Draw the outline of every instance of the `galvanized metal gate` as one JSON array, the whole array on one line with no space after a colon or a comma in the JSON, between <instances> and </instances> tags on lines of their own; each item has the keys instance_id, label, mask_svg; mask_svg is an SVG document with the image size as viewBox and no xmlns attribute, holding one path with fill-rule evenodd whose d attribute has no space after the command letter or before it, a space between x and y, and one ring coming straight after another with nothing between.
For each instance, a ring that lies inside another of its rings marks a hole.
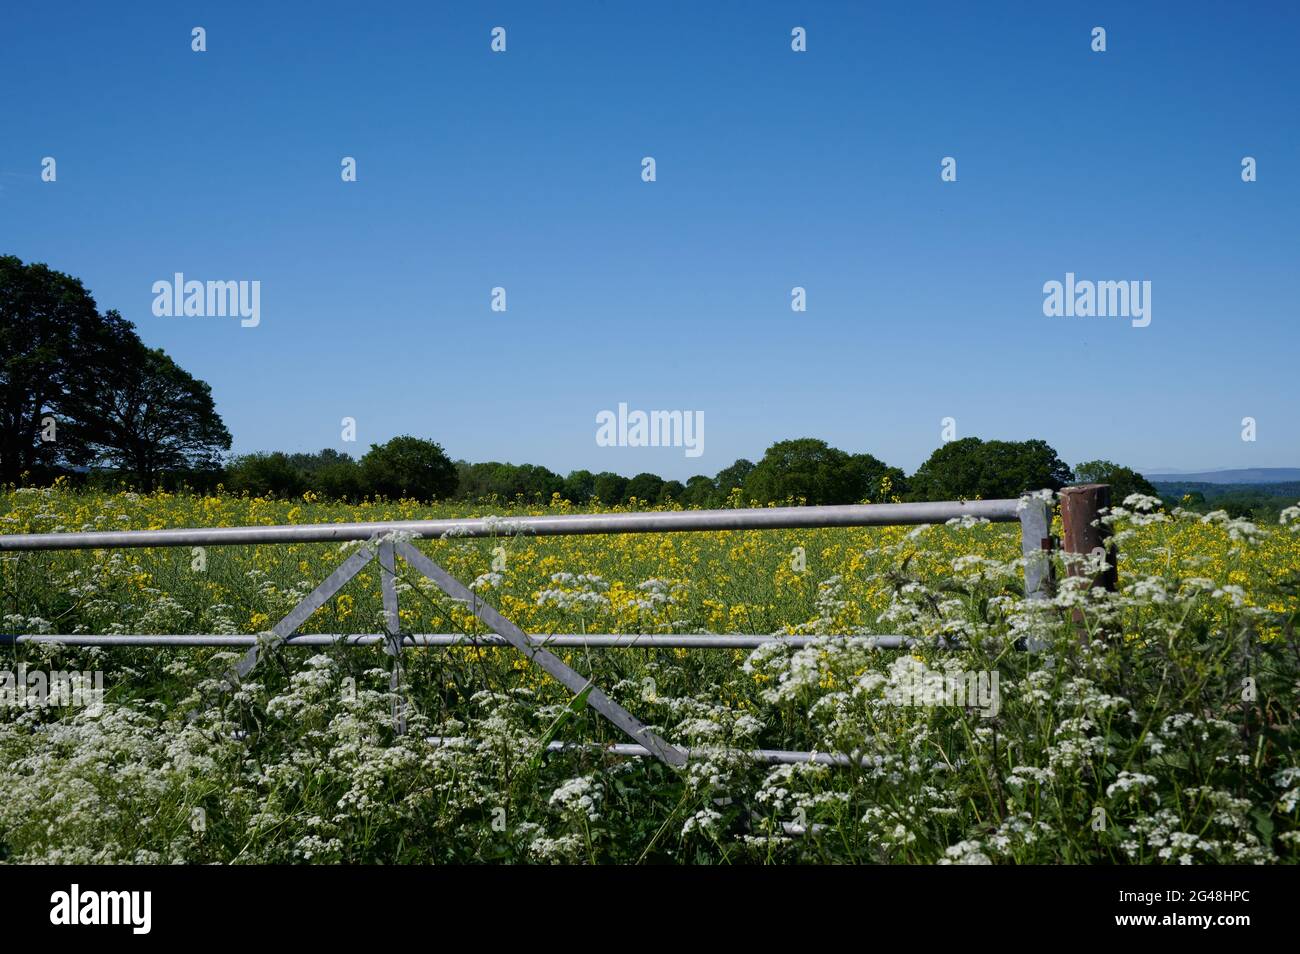
<instances>
[{"instance_id":1,"label":"galvanized metal gate","mask_svg":"<svg viewBox=\"0 0 1300 954\"><path fill-rule=\"evenodd\" d=\"M1020 523L1027 597L1046 598L1051 580L1051 508L1045 498L1033 496L1003 500L602 514L297 525L227 528L0 535L0 551L176 547L362 541L362 545L263 636L188 635L0 635L0 644L47 643L87 646L249 646L246 654L228 674L228 685L237 686L267 652L281 645L371 645L381 642L392 659L391 688L398 690L402 677L401 652L406 646L509 645L576 695L586 692L586 703L634 741L613 749L623 755L650 755L675 768L684 765L692 753L667 742L547 648L551 646L617 647L748 648L774 641L789 645L806 645L810 638L696 634L667 635L621 634L534 636L524 631L410 543L410 539L467 538L823 528L934 524L964 518ZM453 599L461 602L493 632L487 636L400 633L395 572L399 557ZM385 630L384 634L295 636L299 628L355 575L377 558L380 568ZM761 750L753 755L768 761L819 760L816 753ZM902 636L845 637L882 648L898 648L911 642ZM398 731L405 731L405 713L396 701L393 714Z\"/></svg>"}]
</instances>

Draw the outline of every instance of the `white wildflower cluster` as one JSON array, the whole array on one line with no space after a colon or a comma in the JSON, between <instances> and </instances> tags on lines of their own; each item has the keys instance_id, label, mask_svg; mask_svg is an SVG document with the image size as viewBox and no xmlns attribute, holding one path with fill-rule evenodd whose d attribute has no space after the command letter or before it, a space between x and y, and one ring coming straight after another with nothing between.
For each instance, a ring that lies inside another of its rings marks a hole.
<instances>
[{"instance_id":1,"label":"white wildflower cluster","mask_svg":"<svg viewBox=\"0 0 1300 954\"><path fill-rule=\"evenodd\" d=\"M799 624L792 629L796 635L832 635L835 628L835 618L850 604L842 597L843 583L841 576L835 575L819 583L814 599L816 614L812 620Z\"/></svg>"},{"instance_id":2,"label":"white wildflower cluster","mask_svg":"<svg viewBox=\"0 0 1300 954\"><path fill-rule=\"evenodd\" d=\"M479 592L500 588L504 580L504 574L497 571L491 571L480 575L470 583L469 588L474 591Z\"/></svg>"},{"instance_id":3,"label":"white wildflower cluster","mask_svg":"<svg viewBox=\"0 0 1300 954\"><path fill-rule=\"evenodd\" d=\"M1121 543L1130 538L1135 530L1158 524L1170 522L1173 518L1162 510L1164 502L1153 496L1135 493L1127 496L1121 506L1114 506L1099 519L1102 525L1113 527L1122 524L1126 528L1115 533L1116 542Z\"/></svg>"},{"instance_id":4,"label":"white wildflower cluster","mask_svg":"<svg viewBox=\"0 0 1300 954\"><path fill-rule=\"evenodd\" d=\"M689 835L694 832L712 836L718 833L719 824L723 816L715 810L710 808L706 808L698 811L687 819L683 826L682 831L683 836Z\"/></svg>"},{"instance_id":5,"label":"white wildflower cluster","mask_svg":"<svg viewBox=\"0 0 1300 954\"><path fill-rule=\"evenodd\" d=\"M804 647L792 650L777 639L764 644L751 652L741 667L744 672L762 680L761 698L772 704L791 702L806 695L815 694L823 684L833 681L835 672L851 671L866 664L870 650L841 640L824 638L814 640Z\"/></svg>"},{"instance_id":6,"label":"white wildflower cluster","mask_svg":"<svg viewBox=\"0 0 1300 954\"><path fill-rule=\"evenodd\" d=\"M524 834L530 836L526 842L526 850L532 861L548 864L570 864L580 858L584 845L582 838L576 833L568 833L555 838L540 833L540 826L530 823L520 829Z\"/></svg>"},{"instance_id":7,"label":"white wildflower cluster","mask_svg":"<svg viewBox=\"0 0 1300 954\"><path fill-rule=\"evenodd\" d=\"M1254 523L1243 518L1233 518L1226 511L1218 510L1206 514L1199 519L1202 524L1210 524L1219 526L1225 529L1228 533L1230 540L1240 543L1253 544L1259 542L1264 536L1264 531Z\"/></svg>"},{"instance_id":8,"label":"white wildflower cluster","mask_svg":"<svg viewBox=\"0 0 1300 954\"><path fill-rule=\"evenodd\" d=\"M1106 791L1107 797L1113 797L1118 794L1122 795L1135 794L1153 786L1157 783L1157 779L1153 776L1125 771L1121 771L1116 781L1107 786Z\"/></svg>"},{"instance_id":9,"label":"white wildflower cluster","mask_svg":"<svg viewBox=\"0 0 1300 954\"><path fill-rule=\"evenodd\" d=\"M1052 826L1040 820L1035 820L1028 811L1010 815L1000 824L998 830L987 839L988 849L999 854L1008 855L1032 846L1045 836L1051 836L1054 832Z\"/></svg>"},{"instance_id":10,"label":"white wildflower cluster","mask_svg":"<svg viewBox=\"0 0 1300 954\"><path fill-rule=\"evenodd\" d=\"M955 578L965 585L972 587L988 584L999 584L1018 579L1022 571L1023 558L1018 560L1002 561L974 554L970 554L954 558L951 563Z\"/></svg>"},{"instance_id":11,"label":"white wildflower cluster","mask_svg":"<svg viewBox=\"0 0 1300 954\"><path fill-rule=\"evenodd\" d=\"M610 585L597 574L573 574L559 571L551 576L552 587L540 591L536 597L536 606L553 606L566 611L574 611L582 613L608 609L611 603L607 594Z\"/></svg>"},{"instance_id":12,"label":"white wildflower cluster","mask_svg":"<svg viewBox=\"0 0 1300 954\"><path fill-rule=\"evenodd\" d=\"M819 793L803 790L815 787L827 781L829 774L828 766L812 762L800 762L775 766L769 771L755 794L755 799L762 810L779 815L787 815L796 809L801 809L806 816L813 809L827 801L836 801L848 797L833 793Z\"/></svg>"},{"instance_id":13,"label":"white wildflower cluster","mask_svg":"<svg viewBox=\"0 0 1300 954\"><path fill-rule=\"evenodd\" d=\"M1286 507L1281 512L1279 520L1280 525L1286 527L1292 532L1300 532L1300 505Z\"/></svg>"},{"instance_id":14,"label":"white wildflower cluster","mask_svg":"<svg viewBox=\"0 0 1300 954\"><path fill-rule=\"evenodd\" d=\"M676 605L680 596L686 589L685 583L681 581L653 578L644 581L636 586L638 596L630 601L630 605L645 613L655 613Z\"/></svg>"},{"instance_id":15,"label":"white wildflower cluster","mask_svg":"<svg viewBox=\"0 0 1300 954\"><path fill-rule=\"evenodd\" d=\"M584 817L593 822L600 818L600 809L604 794L603 786L592 776L579 776L568 780L553 792L549 799L549 805L571 815Z\"/></svg>"},{"instance_id":16,"label":"white wildflower cluster","mask_svg":"<svg viewBox=\"0 0 1300 954\"><path fill-rule=\"evenodd\" d=\"M1041 786L1049 784L1056 775L1051 768L1043 768L1031 766L1015 766L1006 780L1007 785L1014 789L1019 789L1029 784Z\"/></svg>"},{"instance_id":17,"label":"white wildflower cluster","mask_svg":"<svg viewBox=\"0 0 1300 954\"><path fill-rule=\"evenodd\" d=\"M664 700L667 710L680 719L674 730L674 734L700 744L741 746L748 744L762 731L763 723L753 714L733 709L713 701L685 698Z\"/></svg>"},{"instance_id":18,"label":"white wildflower cluster","mask_svg":"<svg viewBox=\"0 0 1300 954\"><path fill-rule=\"evenodd\" d=\"M1286 790L1280 798L1278 803L1282 812L1293 813L1300 804L1300 767L1288 767L1278 772L1274 777L1274 781L1277 786Z\"/></svg>"},{"instance_id":19,"label":"white wildflower cluster","mask_svg":"<svg viewBox=\"0 0 1300 954\"><path fill-rule=\"evenodd\" d=\"M992 861L985 852L984 845L977 841L966 840L950 846L945 849L944 857L936 862L940 865L991 865Z\"/></svg>"}]
</instances>

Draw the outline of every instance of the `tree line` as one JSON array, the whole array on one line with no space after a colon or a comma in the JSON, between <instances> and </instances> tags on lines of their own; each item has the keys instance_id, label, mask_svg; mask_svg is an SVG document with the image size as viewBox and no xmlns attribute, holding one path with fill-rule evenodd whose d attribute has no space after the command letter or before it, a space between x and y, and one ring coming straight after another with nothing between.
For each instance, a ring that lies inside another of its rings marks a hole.
<instances>
[{"instance_id":1,"label":"tree line","mask_svg":"<svg viewBox=\"0 0 1300 954\"><path fill-rule=\"evenodd\" d=\"M871 502L1013 498L1026 491L1058 488L1074 482L1111 483L1116 501L1133 492L1154 494L1154 489L1139 473L1107 461L1089 461L1071 470L1045 441L986 441L972 437L943 444L911 475L868 454L851 454L812 437L775 442L756 463L742 458L712 476L696 475L683 482L644 472L631 476L580 469L562 475L540 465L451 460L435 442L404 436L374 446L358 460L330 448L313 454L257 453L234 458L223 472L223 486L230 492L291 497L310 491L333 498L355 500L370 496L545 502L557 496L577 504L679 504L686 507L721 507L734 502L832 504Z\"/></svg>"},{"instance_id":2,"label":"tree line","mask_svg":"<svg viewBox=\"0 0 1300 954\"><path fill-rule=\"evenodd\" d=\"M229 458L231 437L216 410L209 386L183 370L161 350L145 347L131 323L115 311L101 313L79 279L5 255L0 258L0 484L45 483L60 475L93 485L151 490L163 486L289 497L309 492L336 499L391 498L548 501L557 495L576 504L667 504L716 508L732 502L842 504L870 501L1009 498L1028 490L1057 489L1075 480L1112 483L1117 500L1134 491L1156 493L1138 473L1106 461L1090 461L1071 470L1046 442L963 439L942 444L912 475L869 454L851 454L812 437L775 442L757 462L741 459L713 475L694 475L683 483L646 472L631 475L575 469L564 476L539 465L452 460L438 443L406 435L373 446L359 458L329 448L315 453L255 453Z\"/></svg>"}]
</instances>

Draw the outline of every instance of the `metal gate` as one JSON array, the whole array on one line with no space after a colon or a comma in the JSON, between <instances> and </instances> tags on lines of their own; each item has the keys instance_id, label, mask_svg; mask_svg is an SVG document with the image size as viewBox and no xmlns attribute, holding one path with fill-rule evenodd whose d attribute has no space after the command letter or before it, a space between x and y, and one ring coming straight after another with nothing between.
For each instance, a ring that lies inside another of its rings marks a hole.
<instances>
[{"instance_id":1,"label":"metal gate","mask_svg":"<svg viewBox=\"0 0 1300 954\"><path fill-rule=\"evenodd\" d=\"M413 545L411 539L466 538L789 529L810 529L934 524L964 518L1020 523L1026 594L1031 599L1047 597L1051 576L1051 506L1045 498L1033 494L1020 499L545 516L159 530L0 535L0 551L178 547L356 541L365 542L268 632L260 636L196 635L0 635L0 644L51 643L82 646L248 646L246 654L227 676L228 685L236 687L266 653L282 645L383 645L392 659L391 689L398 690L402 676L401 653L404 646L509 645L576 695L586 693L586 703L628 736L634 744L613 747L621 755L651 755L671 766L684 766L691 752L667 742L546 647L610 647L751 648L775 641L794 646L806 645L812 637L766 637L702 634L618 634L530 636ZM399 557L490 628L490 636L400 633L395 572ZM357 635L294 635L307 619L371 561L379 560L385 633ZM776 762L839 759L822 753L759 750L754 757ZM840 637L881 648L900 648L913 642L902 636ZM397 731L405 731L405 718L400 702L393 703Z\"/></svg>"}]
</instances>

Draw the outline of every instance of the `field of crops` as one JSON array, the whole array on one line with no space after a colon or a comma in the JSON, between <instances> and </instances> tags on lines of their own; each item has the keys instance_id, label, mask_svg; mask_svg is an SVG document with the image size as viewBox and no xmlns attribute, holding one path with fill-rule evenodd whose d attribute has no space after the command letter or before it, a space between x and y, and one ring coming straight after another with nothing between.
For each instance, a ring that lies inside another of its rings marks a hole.
<instances>
[{"instance_id":1,"label":"field of crops","mask_svg":"<svg viewBox=\"0 0 1300 954\"><path fill-rule=\"evenodd\" d=\"M232 695L218 689L235 654L215 650L4 646L0 669L103 670L107 696L102 710L0 706L0 860L83 862L567 861L719 863L765 861L933 862L1294 862L1300 851L1300 773L1293 726L1300 689L1300 511L1291 508L1277 527L1151 508L1139 500L1115 517L1121 588L1113 595L1067 580L1050 602L1024 600L1017 525L419 541L418 546L530 633L895 634L959 638L968 650L884 651L827 640L804 650L775 645L752 651L657 649L583 650L559 654L671 741L711 751L680 773L647 759L616 758L594 745L544 753L544 739L619 743L625 739L512 650L470 648L406 650L407 734L393 733L387 659L380 648L281 649ZM337 545L307 545L5 554L0 569L4 633L257 633L266 631L346 557ZM349 505L302 499L80 493L61 487L0 493L0 533L204 527L553 512L569 505L431 506L409 501ZM303 626L302 633L381 632L380 569L373 563ZM403 631L482 632L469 613L398 563ZM896 687L947 672L996 674L997 706L900 704ZM851 766L757 764L740 754L755 747L853 754ZM1025 635L1050 645L1035 655L1012 648Z\"/></svg>"}]
</instances>

